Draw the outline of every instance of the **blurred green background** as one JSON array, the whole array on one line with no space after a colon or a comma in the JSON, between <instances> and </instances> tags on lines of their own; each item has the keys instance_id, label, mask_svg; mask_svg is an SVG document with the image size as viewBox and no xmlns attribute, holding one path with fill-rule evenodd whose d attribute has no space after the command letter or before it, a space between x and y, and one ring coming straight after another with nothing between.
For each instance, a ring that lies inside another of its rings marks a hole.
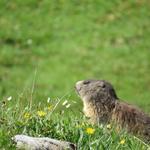
<instances>
[{"instance_id":1,"label":"blurred green background","mask_svg":"<svg viewBox=\"0 0 150 150\"><path fill-rule=\"evenodd\" d=\"M35 83L33 98L34 103L41 102L46 102L47 97L56 98L60 98L67 93L70 93L69 99L80 101L76 94L73 90L75 82L79 80L92 78L97 79L104 79L110 81L114 86L120 98L129 102L135 104L149 112L150 112L150 3L146 0L115 0L111 1L99 0L57 0L53 1L47 0L1 0L0 3L0 99L2 100L12 95L12 101L15 103L18 97L22 96L22 103L26 103L30 96L32 89L33 83Z\"/></svg>"}]
</instances>

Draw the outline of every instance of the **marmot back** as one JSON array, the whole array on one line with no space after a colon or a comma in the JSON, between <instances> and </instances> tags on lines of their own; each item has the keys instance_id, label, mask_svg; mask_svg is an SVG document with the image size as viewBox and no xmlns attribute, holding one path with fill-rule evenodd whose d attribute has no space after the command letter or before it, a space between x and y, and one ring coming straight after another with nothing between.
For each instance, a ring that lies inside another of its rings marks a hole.
<instances>
[{"instance_id":1,"label":"marmot back","mask_svg":"<svg viewBox=\"0 0 150 150\"><path fill-rule=\"evenodd\" d=\"M90 122L93 123L108 123L112 122L116 124L117 126L121 128L125 128L130 132L134 134L142 136L147 140L150 142L150 117L146 114L137 108L133 106L123 102L120 102L114 89L112 85L108 82L104 80L85 80L83 81L79 81L77 82L75 87L77 92L81 98L84 106L83 111L86 116L90 118Z\"/></svg>"}]
</instances>

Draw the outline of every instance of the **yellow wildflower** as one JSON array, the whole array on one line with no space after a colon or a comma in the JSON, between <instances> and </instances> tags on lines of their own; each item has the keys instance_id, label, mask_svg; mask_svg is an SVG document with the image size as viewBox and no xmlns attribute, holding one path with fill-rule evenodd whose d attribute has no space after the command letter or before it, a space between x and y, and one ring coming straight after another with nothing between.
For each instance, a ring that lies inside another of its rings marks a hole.
<instances>
[{"instance_id":1,"label":"yellow wildflower","mask_svg":"<svg viewBox=\"0 0 150 150\"><path fill-rule=\"evenodd\" d=\"M87 134L94 134L95 130L96 129L91 128L87 128L86 131Z\"/></svg>"},{"instance_id":2,"label":"yellow wildflower","mask_svg":"<svg viewBox=\"0 0 150 150\"><path fill-rule=\"evenodd\" d=\"M51 111L52 110L52 106L51 105L47 107L47 110Z\"/></svg>"},{"instance_id":3,"label":"yellow wildflower","mask_svg":"<svg viewBox=\"0 0 150 150\"><path fill-rule=\"evenodd\" d=\"M46 114L46 112L42 111L37 111L37 115L40 117L44 117Z\"/></svg>"},{"instance_id":4,"label":"yellow wildflower","mask_svg":"<svg viewBox=\"0 0 150 150\"><path fill-rule=\"evenodd\" d=\"M31 118L31 114L27 112L26 112L23 117L26 119L27 119Z\"/></svg>"},{"instance_id":5,"label":"yellow wildflower","mask_svg":"<svg viewBox=\"0 0 150 150\"><path fill-rule=\"evenodd\" d=\"M125 139L122 139L120 142L120 144L123 144L121 145L125 144Z\"/></svg>"},{"instance_id":6,"label":"yellow wildflower","mask_svg":"<svg viewBox=\"0 0 150 150\"><path fill-rule=\"evenodd\" d=\"M107 127L107 129L111 129L111 124L109 124L105 127Z\"/></svg>"}]
</instances>

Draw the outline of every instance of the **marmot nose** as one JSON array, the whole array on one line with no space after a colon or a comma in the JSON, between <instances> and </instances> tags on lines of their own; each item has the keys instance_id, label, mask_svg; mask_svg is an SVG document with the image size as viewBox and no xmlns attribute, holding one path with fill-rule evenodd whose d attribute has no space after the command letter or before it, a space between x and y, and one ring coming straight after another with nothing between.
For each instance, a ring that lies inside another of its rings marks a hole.
<instances>
[{"instance_id":1,"label":"marmot nose","mask_svg":"<svg viewBox=\"0 0 150 150\"><path fill-rule=\"evenodd\" d=\"M76 81L76 86L80 85L85 81L82 80L77 82Z\"/></svg>"},{"instance_id":2,"label":"marmot nose","mask_svg":"<svg viewBox=\"0 0 150 150\"><path fill-rule=\"evenodd\" d=\"M83 81L80 81L76 82L75 87L77 91L78 89L78 92L81 88L82 83L83 85Z\"/></svg>"}]
</instances>

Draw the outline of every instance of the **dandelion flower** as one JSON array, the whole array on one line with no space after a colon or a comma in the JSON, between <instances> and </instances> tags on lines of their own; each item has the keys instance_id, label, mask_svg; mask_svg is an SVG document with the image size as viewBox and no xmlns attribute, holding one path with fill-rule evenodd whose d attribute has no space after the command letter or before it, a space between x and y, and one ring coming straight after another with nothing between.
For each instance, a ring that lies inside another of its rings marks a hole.
<instances>
[{"instance_id":1,"label":"dandelion flower","mask_svg":"<svg viewBox=\"0 0 150 150\"><path fill-rule=\"evenodd\" d=\"M27 112L26 112L23 117L26 119L27 119L31 118L31 114Z\"/></svg>"},{"instance_id":2,"label":"dandelion flower","mask_svg":"<svg viewBox=\"0 0 150 150\"><path fill-rule=\"evenodd\" d=\"M91 128L87 128L86 131L87 134L94 134L95 130L96 129Z\"/></svg>"},{"instance_id":3,"label":"dandelion flower","mask_svg":"<svg viewBox=\"0 0 150 150\"><path fill-rule=\"evenodd\" d=\"M122 139L120 142L120 144L123 144L121 145L125 144L125 139Z\"/></svg>"},{"instance_id":4,"label":"dandelion flower","mask_svg":"<svg viewBox=\"0 0 150 150\"><path fill-rule=\"evenodd\" d=\"M46 112L42 111L37 111L37 115L40 117L44 117L46 114Z\"/></svg>"},{"instance_id":5,"label":"dandelion flower","mask_svg":"<svg viewBox=\"0 0 150 150\"><path fill-rule=\"evenodd\" d=\"M111 129L111 124L109 124L105 127L107 127L107 129Z\"/></svg>"}]
</instances>

